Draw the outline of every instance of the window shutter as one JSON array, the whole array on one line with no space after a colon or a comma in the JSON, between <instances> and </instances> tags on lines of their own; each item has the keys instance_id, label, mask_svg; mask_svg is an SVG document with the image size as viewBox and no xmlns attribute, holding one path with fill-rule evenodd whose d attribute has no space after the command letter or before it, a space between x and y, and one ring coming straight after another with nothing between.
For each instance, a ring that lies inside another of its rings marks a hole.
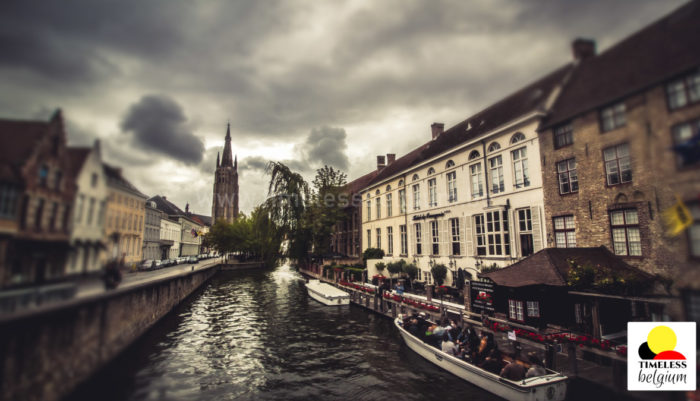
<instances>
[{"instance_id":1,"label":"window shutter","mask_svg":"<svg viewBox=\"0 0 700 401\"><path fill-rule=\"evenodd\" d=\"M447 232L446 228L449 223L447 219L438 220L439 240L439 255L449 255L450 253L448 245Z\"/></svg>"},{"instance_id":2,"label":"window shutter","mask_svg":"<svg viewBox=\"0 0 700 401\"><path fill-rule=\"evenodd\" d=\"M472 217L467 215L464 219L464 228L465 236L463 240L465 244L466 249L465 256L475 256L474 245L474 239L475 237L472 228Z\"/></svg>"},{"instance_id":3,"label":"window shutter","mask_svg":"<svg viewBox=\"0 0 700 401\"><path fill-rule=\"evenodd\" d=\"M521 250L520 237L520 230L519 221L517 220L518 216L517 210L512 210L512 213L510 213L509 220L510 227L509 228L509 232L511 255L513 255L517 258L522 256Z\"/></svg>"},{"instance_id":4,"label":"window shutter","mask_svg":"<svg viewBox=\"0 0 700 401\"><path fill-rule=\"evenodd\" d=\"M533 237L533 251L536 252L540 251L544 247L543 243L542 224L540 216L541 216L539 206L532 206L531 209L532 231Z\"/></svg>"},{"instance_id":5,"label":"window shutter","mask_svg":"<svg viewBox=\"0 0 700 401\"><path fill-rule=\"evenodd\" d=\"M458 217L459 226L460 246L459 244L460 250L460 255L465 257L466 253L466 248L465 244L466 238L466 232L465 227L466 227L465 223L468 218L460 217L459 219Z\"/></svg>"}]
</instances>

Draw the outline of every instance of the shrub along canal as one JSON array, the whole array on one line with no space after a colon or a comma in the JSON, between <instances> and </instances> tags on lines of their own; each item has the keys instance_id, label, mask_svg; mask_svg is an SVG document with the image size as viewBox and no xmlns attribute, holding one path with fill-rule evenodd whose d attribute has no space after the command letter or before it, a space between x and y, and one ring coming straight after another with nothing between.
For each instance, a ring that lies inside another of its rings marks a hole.
<instances>
[{"instance_id":1,"label":"shrub along canal","mask_svg":"<svg viewBox=\"0 0 700 401\"><path fill-rule=\"evenodd\" d=\"M356 306L326 307L307 296L302 276L285 264L277 268L251 272L221 272L163 319L126 351L70 396L68 400L315 400L448 400L452 399L493 400L498 398L435 367L407 348L390 320Z\"/></svg>"}]
</instances>

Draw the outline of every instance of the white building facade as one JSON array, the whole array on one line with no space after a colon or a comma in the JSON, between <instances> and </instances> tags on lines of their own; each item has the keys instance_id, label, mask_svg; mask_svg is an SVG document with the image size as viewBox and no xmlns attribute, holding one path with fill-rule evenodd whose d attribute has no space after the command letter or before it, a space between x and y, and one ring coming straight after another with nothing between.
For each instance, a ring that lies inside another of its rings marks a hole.
<instances>
[{"instance_id":1,"label":"white building facade","mask_svg":"<svg viewBox=\"0 0 700 401\"><path fill-rule=\"evenodd\" d=\"M162 248L160 259L173 259L180 256L180 249L181 227L180 223L163 217L160 221L160 241Z\"/></svg>"},{"instance_id":2,"label":"white building facade","mask_svg":"<svg viewBox=\"0 0 700 401\"><path fill-rule=\"evenodd\" d=\"M432 140L397 160L390 154L385 167L382 156L378 157L379 175L360 192L363 200L363 248L382 248L385 254L384 262L403 259L419 267L417 280L429 284L435 283L430 272L433 265L442 263L449 268L444 285L454 285L460 268L469 279L486 267L505 267L542 249L546 243L541 167L537 127L559 90L559 83L566 75L567 68L555 72L444 132L442 124L432 124ZM374 266L379 261L368 261L368 276L378 274Z\"/></svg>"}]
</instances>

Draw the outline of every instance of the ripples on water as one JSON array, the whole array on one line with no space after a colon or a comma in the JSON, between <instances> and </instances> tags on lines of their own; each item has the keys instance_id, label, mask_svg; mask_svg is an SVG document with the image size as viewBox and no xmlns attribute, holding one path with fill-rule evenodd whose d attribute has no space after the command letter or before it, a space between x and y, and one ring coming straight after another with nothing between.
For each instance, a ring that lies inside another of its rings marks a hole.
<instances>
[{"instance_id":1,"label":"ripples on water","mask_svg":"<svg viewBox=\"0 0 700 401\"><path fill-rule=\"evenodd\" d=\"M190 297L111 364L72 395L71 400L389 400L450 400L454 399L493 400L498 398L439 369L411 351L404 345L390 320L356 306L326 307L307 296L302 277L287 265L258 272L220 272L201 290Z\"/></svg>"}]
</instances>

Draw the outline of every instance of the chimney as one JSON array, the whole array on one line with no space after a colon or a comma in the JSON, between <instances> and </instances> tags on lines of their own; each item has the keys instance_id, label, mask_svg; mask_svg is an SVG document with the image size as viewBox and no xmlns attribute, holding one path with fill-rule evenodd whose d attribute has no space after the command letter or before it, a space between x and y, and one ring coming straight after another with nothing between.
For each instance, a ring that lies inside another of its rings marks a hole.
<instances>
[{"instance_id":1,"label":"chimney","mask_svg":"<svg viewBox=\"0 0 700 401\"><path fill-rule=\"evenodd\" d=\"M386 165L388 166L392 164L395 160L396 156L395 154L387 154L386 157L387 158Z\"/></svg>"},{"instance_id":2,"label":"chimney","mask_svg":"<svg viewBox=\"0 0 700 401\"><path fill-rule=\"evenodd\" d=\"M572 49L574 60L579 61L591 58L596 55L596 45L595 41L591 39L577 38L572 43Z\"/></svg>"},{"instance_id":3,"label":"chimney","mask_svg":"<svg viewBox=\"0 0 700 401\"><path fill-rule=\"evenodd\" d=\"M386 166L385 161L385 156L381 155L377 156L377 170L380 170Z\"/></svg>"},{"instance_id":4,"label":"chimney","mask_svg":"<svg viewBox=\"0 0 700 401\"><path fill-rule=\"evenodd\" d=\"M189 211L189 203L186 203L185 213L187 214L191 213Z\"/></svg>"},{"instance_id":5,"label":"chimney","mask_svg":"<svg viewBox=\"0 0 700 401\"><path fill-rule=\"evenodd\" d=\"M433 140L437 139L443 132L444 130L444 123L438 123L436 122L431 125L432 137Z\"/></svg>"}]
</instances>

